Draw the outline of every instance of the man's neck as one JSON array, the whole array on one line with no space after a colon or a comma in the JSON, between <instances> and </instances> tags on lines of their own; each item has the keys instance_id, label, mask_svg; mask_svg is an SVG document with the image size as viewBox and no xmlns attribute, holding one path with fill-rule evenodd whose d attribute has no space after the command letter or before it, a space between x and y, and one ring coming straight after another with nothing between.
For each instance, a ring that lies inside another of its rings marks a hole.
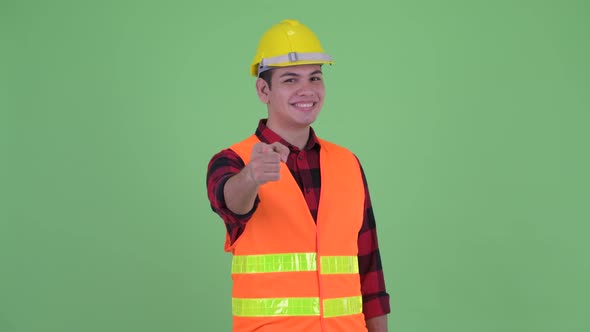
<instances>
[{"instance_id":1,"label":"man's neck","mask_svg":"<svg viewBox=\"0 0 590 332\"><path fill-rule=\"evenodd\" d=\"M298 147L301 151L305 147L309 139L310 127L299 128L295 129L287 129L279 127L269 121L267 123L267 127L277 134L286 141L294 146Z\"/></svg>"}]
</instances>

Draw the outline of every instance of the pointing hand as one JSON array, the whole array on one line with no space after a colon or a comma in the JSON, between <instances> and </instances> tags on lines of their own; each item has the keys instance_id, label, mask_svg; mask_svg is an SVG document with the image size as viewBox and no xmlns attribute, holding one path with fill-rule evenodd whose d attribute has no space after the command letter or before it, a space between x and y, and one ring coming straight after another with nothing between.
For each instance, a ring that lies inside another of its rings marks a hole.
<instances>
[{"instance_id":1,"label":"pointing hand","mask_svg":"<svg viewBox=\"0 0 590 332\"><path fill-rule=\"evenodd\" d=\"M256 185L262 185L271 181L278 181L280 178L281 161L286 162L290 151L286 146L278 142L270 144L260 142L255 144L252 150L250 162L245 167L250 177Z\"/></svg>"}]
</instances>

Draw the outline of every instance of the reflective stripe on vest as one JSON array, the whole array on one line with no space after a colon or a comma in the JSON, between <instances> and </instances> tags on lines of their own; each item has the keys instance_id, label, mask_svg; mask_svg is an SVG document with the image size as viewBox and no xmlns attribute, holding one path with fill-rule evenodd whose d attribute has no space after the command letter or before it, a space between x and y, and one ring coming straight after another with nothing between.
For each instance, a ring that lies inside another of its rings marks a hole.
<instances>
[{"instance_id":1,"label":"reflective stripe on vest","mask_svg":"<svg viewBox=\"0 0 590 332\"><path fill-rule=\"evenodd\" d=\"M317 271L317 257L316 253L289 253L286 254L250 255L234 256L232 260L232 273L236 274L243 273L259 273L282 272L292 272ZM320 258L321 270L321 274L345 274L358 273L358 256L323 256Z\"/></svg>"},{"instance_id":2,"label":"reflective stripe on vest","mask_svg":"<svg viewBox=\"0 0 590 332\"><path fill-rule=\"evenodd\" d=\"M251 317L293 316L320 316L319 298L315 297L305 297L303 298L274 298L256 299L232 298L232 311L234 316ZM362 297L359 296L328 299L323 301L324 316L325 318L359 314L362 312Z\"/></svg>"}]
</instances>

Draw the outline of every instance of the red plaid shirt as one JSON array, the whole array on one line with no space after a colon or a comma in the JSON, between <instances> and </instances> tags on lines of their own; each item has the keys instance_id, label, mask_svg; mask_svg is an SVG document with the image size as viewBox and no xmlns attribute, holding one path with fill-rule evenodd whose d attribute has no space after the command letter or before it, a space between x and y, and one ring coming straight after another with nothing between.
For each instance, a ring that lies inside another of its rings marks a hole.
<instances>
[{"instance_id":1,"label":"red plaid shirt","mask_svg":"<svg viewBox=\"0 0 590 332\"><path fill-rule=\"evenodd\" d=\"M365 175L361 168L365 191L365 209L363 223L358 238L358 254L359 270L363 300L363 311L366 319L383 315L390 312L389 296L386 291L377 238L376 226ZM317 220L318 205L320 197L320 174L319 153L320 145L312 128L309 139L303 150L291 145L266 126L266 120L261 120L255 134L264 143L271 144L278 141L290 149L290 153L286 163L288 167L299 186L304 196L314 220ZM232 244L241 235L248 221L258 206L259 199L258 196L251 211L244 215L238 215L229 210L225 204L223 191L226 181L232 176L238 173L245 165L242 159L233 151L226 148L214 156L209 163L207 177L208 196L213 210L224 220Z\"/></svg>"}]
</instances>

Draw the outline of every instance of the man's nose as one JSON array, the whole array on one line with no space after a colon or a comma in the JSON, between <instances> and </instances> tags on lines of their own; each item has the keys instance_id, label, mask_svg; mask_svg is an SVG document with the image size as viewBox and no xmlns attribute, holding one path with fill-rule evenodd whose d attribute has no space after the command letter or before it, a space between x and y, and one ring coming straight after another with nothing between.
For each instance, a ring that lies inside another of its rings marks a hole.
<instances>
[{"instance_id":1,"label":"man's nose","mask_svg":"<svg viewBox=\"0 0 590 332\"><path fill-rule=\"evenodd\" d=\"M299 90L298 93L299 96L309 96L313 95L313 91L309 89L303 89L303 88Z\"/></svg>"},{"instance_id":2,"label":"man's nose","mask_svg":"<svg viewBox=\"0 0 590 332\"><path fill-rule=\"evenodd\" d=\"M302 85L297 92L298 95L302 96L306 96L313 95L314 93L314 91L309 84L303 83Z\"/></svg>"}]
</instances>

